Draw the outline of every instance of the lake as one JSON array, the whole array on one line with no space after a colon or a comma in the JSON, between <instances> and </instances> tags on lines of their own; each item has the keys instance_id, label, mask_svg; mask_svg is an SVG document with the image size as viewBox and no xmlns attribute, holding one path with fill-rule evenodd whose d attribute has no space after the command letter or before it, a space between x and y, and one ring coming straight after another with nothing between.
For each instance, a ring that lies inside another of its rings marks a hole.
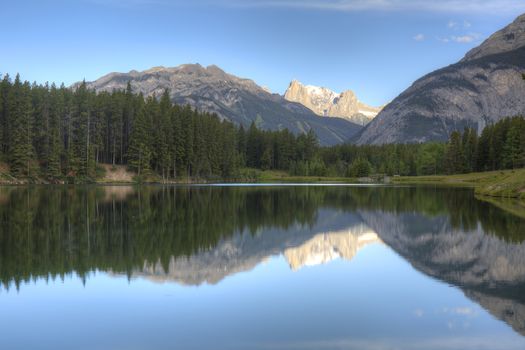
<instances>
[{"instance_id":1,"label":"lake","mask_svg":"<svg viewBox=\"0 0 525 350\"><path fill-rule=\"evenodd\" d=\"M476 199L472 190L454 188L375 186L158 186L0 187L0 340L2 349L312 349L407 350L525 349L525 220L495 205Z\"/></svg>"}]
</instances>

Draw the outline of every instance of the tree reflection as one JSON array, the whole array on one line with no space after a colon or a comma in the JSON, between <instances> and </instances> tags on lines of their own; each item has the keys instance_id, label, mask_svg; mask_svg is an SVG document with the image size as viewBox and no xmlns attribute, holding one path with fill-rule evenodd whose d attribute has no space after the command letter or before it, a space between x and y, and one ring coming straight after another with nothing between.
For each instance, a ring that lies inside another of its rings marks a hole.
<instances>
[{"instance_id":1,"label":"tree reflection","mask_svg":"<svg viewBox=\"0 0 525 350\"><path fill-rule=\"evenodd\" d=\"M377 211L395 214L416 213L425 217L446 217L454 228L468 231L481 225L483 231L511 243L518 243L524 240L525 221L490 204L475 200L469 190L418 187L364 187L163 187L159 186L127 187L40 187L0 188L0 280L6 289L39 277L58 278L74 273L85 279L89 272L97 270L119 272L131 276L134 270L143 268L145 262L160 262L166 269L172 258L187 257L213 248L221 241L241 232L264 235L264 231L273 228L287 229L294 225L311 226L316 223L321 209L332 209L350 213Z\"/></svg>"}]
</instances>

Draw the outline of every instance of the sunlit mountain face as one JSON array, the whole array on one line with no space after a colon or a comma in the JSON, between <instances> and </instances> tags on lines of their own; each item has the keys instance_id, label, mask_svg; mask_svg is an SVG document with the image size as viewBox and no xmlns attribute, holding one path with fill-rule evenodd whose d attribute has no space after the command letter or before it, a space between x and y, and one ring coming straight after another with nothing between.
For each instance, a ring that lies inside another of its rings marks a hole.
<instances>
[{"instance_id":1,"label":"sunlit mountain face","mask_svg":"<svg viewBox=\"0 0 525 350\"><path fill-rule=\"evenodd\" d=\"M187 333L176 333L181 342L205 348L211 344L188 338L205 320L218 320L227 307L236 317L221 320L232 327L241 318L270 327L286 327L286 332L276 338L248 332L239 337L244 341L283 348L299 344L331 348L344 343L349 348L372 348L381 344L360 338L364 333L387 344L437 349L454 340L453 350L489 334L493 339L506 338L509 342L494 343L494 348L517 348L525 343L525 235L525 220L484 201L477 200L469 190L432 188L317 186L198 186L176 187L146 186L142 187L56 187L0 188L0 278L3 286L0 295L0 306L8 312L22 314L29 311L13 302L3 303L17 295L30 306L34 288L47 293L66 293L70 290L84 290L68 297L95 310L101 307L96 300L123 306L139 298L171 296L165 307L167 321L185 325ZM215 339L230 340L238 337L219 327ZM136 306L146 319L157 306ZM281 323L269 325L275 311L282 317ZM193 318L184 317L188 305L194 305ZM123 315L120 306L106 306L118 315ZM303 333L310 327L318 327L317 335ZM303 314L304 321L294 323L291 319ZM398 323L397 333L392 333L391 322ZM240 305L251 313L237 314ZM129 327L143 326L139 319ZM316 323L331 317L324 325ZM415 334L427 334L415 340ZM377 327L368 326L367 319Z\"/></svg>"}]
</instances>

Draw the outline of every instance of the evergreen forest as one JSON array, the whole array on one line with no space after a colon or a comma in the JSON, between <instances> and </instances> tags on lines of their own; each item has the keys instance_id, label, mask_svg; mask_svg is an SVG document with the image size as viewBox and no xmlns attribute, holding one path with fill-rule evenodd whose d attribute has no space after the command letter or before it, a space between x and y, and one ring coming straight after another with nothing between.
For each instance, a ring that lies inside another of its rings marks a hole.
<instances>
[{"instance_id":1,"label":"evergreen forest","mask_svg":"<svg viewBox=\"0 0 525 350\"><path fill-rule=\"evenodd\" d=\"M321 148L313 131L296 136L287 130L275 131L262 131L253 123L245 128L220 119L217 115L199 112L187 106L173 105L167 90L160 96L145 97L132 91L130 83L125 91L98 92L88 89L85 81L73 89L63 86L30 84L16 76L14 80L5 74L0 81L0 162L8 165L9 172L14 178L41 179L51 182L77 183L94 181L103 171L99 164L124 165L136 173L138 180L153 177L165 181L183 178L244 180L254 169L287 171L290 175L305 176L364 177L371 174L406 175L454 174L470 172L520 168L525 166L525 117L512 117L487 126L478 137L477 130L467 128L461 132L452 132L448 142L416 144L391 144L379 146L359 146L348 144Z\"/></svg>"}]
</instances>

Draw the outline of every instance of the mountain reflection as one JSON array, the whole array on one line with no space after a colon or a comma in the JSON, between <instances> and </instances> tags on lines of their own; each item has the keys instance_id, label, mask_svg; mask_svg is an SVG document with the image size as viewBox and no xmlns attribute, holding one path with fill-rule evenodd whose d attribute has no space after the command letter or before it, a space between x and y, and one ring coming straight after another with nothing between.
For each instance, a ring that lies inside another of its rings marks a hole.
<instances>
[{"instance_id":1,"label":"mountain reflection","mask_svg":"<svg viewBox=\"0 0 525 350\"><path fill-rule=\"evenodd\" d=\"M172 281L185 285L216 284L228 276L241 272L250 270L270 257L283 254L292 269L297 270L302 267L316 265L328 262L336 258L351 260L360 248L369 243L378 242L378 236L362 224L355 224L356 217L346 216L342 213L333 212L326 216L324 215L314 224L306 227L302 225L292 225L286 229L278 228L268 228L263 234L255 235L248 232L242 232L226 240L221 241L211 249L195 253L191 256L171 257L167 268L159 261L153 263L145 262L142 269L133 271L132 277L142 277L159 282ZM333 223L340 225L355 225L336 232L322 232Z\"/></svg>"},{"instance_id":2,"label":"mountain reflection","mask_svg":"<svg viewBox=\"0 0 525 350\"><path fill-rule=\"evenodd\" d=\"M390 187L168 187L154 186L136 187L87 187L46 187L0 188L0 280L5 289L20 288L22 283L39 278L61 278L74 272L85 280L91 271L105 271L111 274L125 274L130 278L140 277L155 281L171 281L185 285L216 284L228 276L251 269L272 256L283 255L292 270L328 262L337 258L351 260L360 249L368 244L383 242L423 273L460 287L467 296L525 336L525 220L487 203L475 200L470 190L453 189Z\"/></svg>"}]
</instances>

